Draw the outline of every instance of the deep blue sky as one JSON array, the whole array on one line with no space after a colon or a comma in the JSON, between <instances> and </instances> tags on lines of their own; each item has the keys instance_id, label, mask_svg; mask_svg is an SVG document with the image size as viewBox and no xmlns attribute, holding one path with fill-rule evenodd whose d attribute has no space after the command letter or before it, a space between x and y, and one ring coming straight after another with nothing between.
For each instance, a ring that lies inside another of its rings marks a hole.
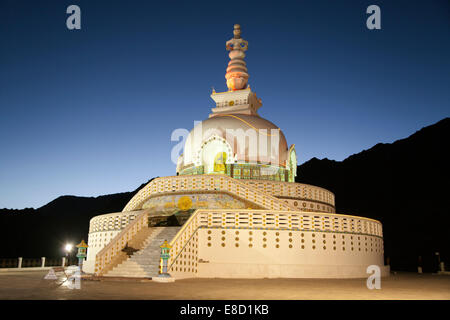
<instances>
[{"instance_id":1,"label":"deep blue sky","mask_svg":"<svg viewBox=\"0 0 450 320\"><path fill-rule=\"evenodd\" d=\"M264 102L260 114L282 128L290 145L295 142L300 164L314 157L341 160L381 142L392 142L450 115L450 1L440 1L269 1L126 1L72 0L36 1L0 0L0 208L39 207L61 195L91 196L132 190L151 177L175 174L175 165L170 162L170 150L176 143L170 141L171 132L177 128L192 129L194 120L206 119L214 102L209 97L213 85L218 92L226 89L224 76L228 58L224 42L232 37L233 23L241 23L243 38L250 41L246 59L252 88ZM78 4L82 11L82 30L68 31L65 24L69 4ZM366 27L366 7L372 4L381 6L382 30L369 31Z\"/></svg>"}]
</instances>

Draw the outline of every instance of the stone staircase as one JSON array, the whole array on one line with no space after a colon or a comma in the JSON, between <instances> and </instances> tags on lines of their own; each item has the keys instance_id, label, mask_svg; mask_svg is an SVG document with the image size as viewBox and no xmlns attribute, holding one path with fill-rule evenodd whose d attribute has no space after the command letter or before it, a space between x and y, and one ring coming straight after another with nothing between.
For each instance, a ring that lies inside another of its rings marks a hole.
<instances>
[{"instance_id":1,"label":"stone staircase","mask_svg":"<svg viewBox=\"0 0 450 320\"><path fill-rule=\"evenodd\" d=\"M121 277L144 278L149 278L158 276L159 272L160 258L160 247L164 240L170 242L180 229L182 227L152 227L152 231L146 240L144 241L143 248L133 254L126 260L116 266L111 270L104 274L105 277Z\"/></svg>"},{"instance_id":2,"label":"stone staircase","mask_svg":"<svg viewBox=\"0 0 450 320\"><path fill-rule=\"evenodd\" d=\"M127 247L131 249L131 252L135 251L136 252L146 247L148 243L147 244L147 240L151 238L152 232L153 234L155 228L148 228L148 227L141 230L127 243ZM112 260L109 265L104 268L100 274L100 275L104 275L110 271L119 264L128 259L129 255L126 250L123 250L117 254Z\"/></svg>"}]
</instances>

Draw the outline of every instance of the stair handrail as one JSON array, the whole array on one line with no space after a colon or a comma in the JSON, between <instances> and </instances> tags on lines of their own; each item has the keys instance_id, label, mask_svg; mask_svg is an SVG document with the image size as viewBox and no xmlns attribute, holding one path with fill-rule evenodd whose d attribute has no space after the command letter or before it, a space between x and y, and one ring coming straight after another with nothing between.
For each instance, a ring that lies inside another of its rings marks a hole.
<instances>
[{"instance_id":1,"label":"stair handrail","mask_svg":"<svg viewBox=\"0 0 450 320\"><path fill-rule=\"evenodd\" d=\"M102 270L112 261L115 256L121 252L121 251L126 245L134 236L136 234L145 227L148 227L149 210L145 210L137 215L135 219L131 222L120 232L102 249L97 253L95 260L95 274L97 275L101 274Z\"/></svg>"},{"instance_id":2,"label":"stair handrail","mask_svg":"<svg viewBox=\"0 0 450 320\"><path fill-rule=\"evenodd\" d=\"M272 201L279 202L287 211L296 210L293 206L288 203L287 203L276 197L266 193L262 191L258 188L238 180L230 177L226 175L223 175L227 180L237 184L244 188L246 188L256 193L259 193L267 198Z\"/></svg>"},{"instance_id":3,"label":"stair handrail","mask_svg":"<svg viewBox=\"0 0 450 320\"><path fill-rule=\"evenodd\" d=\"M178 231L174 238L170 241L170 242L171 247L182 234L184 231L191 223L197 216L199 212L206 211L205 209L196 209L191 215L189 218Z\"/></svg>"},{"instance_id":4,"label":"stair handrail","mask_svg":"<svg viewBox=\"0 0 450 320\"><path fill-rule=\"evenodd\" d=\"M171 247L170 252L174 248L177 241L183 234L184 232L198 216L200 212L206 211L208 210L202 209L196 209L191 215L189 218L178 231L174 238L169 243ZM185 243L180 244L181 249L177 254L175 258L171 253L169 260L171 260L170 264L170 266L168 262L168 271L170 268L176 260L178 256L183 250ZM198 228L198 225L197 228L193 228L193 231L185 238L187 238L186 243L187 243ZM160 258L160 265L162 265L162 258Z\"/></svg>"}]
</instances>

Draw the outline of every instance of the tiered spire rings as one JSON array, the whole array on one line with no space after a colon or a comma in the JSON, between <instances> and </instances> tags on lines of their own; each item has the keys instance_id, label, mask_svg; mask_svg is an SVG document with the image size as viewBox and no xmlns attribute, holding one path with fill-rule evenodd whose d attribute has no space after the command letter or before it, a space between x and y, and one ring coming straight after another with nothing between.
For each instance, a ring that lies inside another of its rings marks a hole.
<instances>
[{"instance_id":1,"label":"tiered spire rings","mask_svg":"<svg viewBox=\"0 0 450 320\"><path fill-rule=\"evenodd\" d=\"M233 39L226 42L226 47L227 51L230 51L229 55L230 61L227 68L225 77L227 81L227 86L230 91L240 90L246 88L249 76L247 72L246 64L244 60L245 56L245 52L248 48L248 42L241 38L241 30L239 24L235 24L233 33L234 35Z\"/></svg>"}]
</instances>

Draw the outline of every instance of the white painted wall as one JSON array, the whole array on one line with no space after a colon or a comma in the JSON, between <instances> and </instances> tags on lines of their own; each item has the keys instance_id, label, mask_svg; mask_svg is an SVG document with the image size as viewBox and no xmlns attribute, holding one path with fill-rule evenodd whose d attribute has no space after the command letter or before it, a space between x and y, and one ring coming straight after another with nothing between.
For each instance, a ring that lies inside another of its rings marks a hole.
<instances>
[{"instance_id":1,"label":"white painted wall","mask_svg":"<svg viewBox=\"0 0 450 320\"><path fill-rule=\"evenodd\" d=\"M387 275L389 269L384 267L383 248L383 241L380 237L350 234L317 232L270 230L223 229L199 229L198 234L198 256L199 262L196 277L245 278L275 278L279 277L292 278L356 278L367 277L366 268L370 265L377 265L381 267L383 275Z\"/></svg>"},{"instance_id":2,"label":"white painted wall","mask_svg":"<svg viewBox=\"0 0 450 320\"><path fill-rule=\"evenodd\" d=\"M120 212L101 215L93 217L90 221L88 240L87 258L83 264L83 271L87 273L94 273L95 267L95 258L98 252L100 251L132 221L141 211L130 211L128 212Z\"/></svg>"}]
</instances>

